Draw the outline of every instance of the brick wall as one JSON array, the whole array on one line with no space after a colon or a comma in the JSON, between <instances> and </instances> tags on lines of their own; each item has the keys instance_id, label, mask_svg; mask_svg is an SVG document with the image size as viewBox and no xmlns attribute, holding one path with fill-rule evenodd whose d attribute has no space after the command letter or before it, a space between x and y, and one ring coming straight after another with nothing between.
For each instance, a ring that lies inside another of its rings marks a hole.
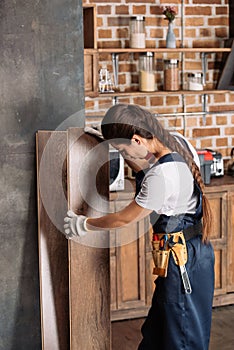
<instances>
[{"instance_id":1,"label":"brick wall","mask_svg":"<svg viewBox=\"0 0 234 350\"><path fill-rule=\"evenodd\" d=\"M97 48L129 47L129 18L133 15L145 15L146 47L153 48L165 47L165 41L168 23L162 14L162 6L168 5L177 7L178 13L174 22L174 29L177 40L177 47L223 47L225 41L229 36L229 7L228 0L175 0L171 2L163 0L152 0L144 1L140 0L133 2L126 0L112 1L98 0L84 0L82 4L95 4L97 13ZM154 112L159 114L159 118L165 127L182 132L198 148L208 147L220 151L225 159L229 158L230 151L234 144L234 111L234 97L233 93L207 95L206 107L208 112L206 116L203 115L202 96L193 94L183 95L176 94L170 95L151 95L124 97L117 98L120 103L135 103L150 109ZM138 90L138 64L139 54L125 54L119 55L119 86L120 91ZM87 124L98 120L97 115L102 115L113 103L112 98L92 98L86 97L86 103ZM210 89L215 88L221 71L222 54L211 53L207 55L206 87ZM179 54L180 67L183 72L180 77L181 88L185 82L187 72L202 71L202 62L200 53ZM163 77L163 60L167 58L178 58L178 53L169 55L161 54L155 54L157 88L162 91ZM111 56L103 53L99 58L99 68L105 66L112 72ZM194 115L181 116L175 113L188 113L193 111Z\"/></svg>"}]
</instances>

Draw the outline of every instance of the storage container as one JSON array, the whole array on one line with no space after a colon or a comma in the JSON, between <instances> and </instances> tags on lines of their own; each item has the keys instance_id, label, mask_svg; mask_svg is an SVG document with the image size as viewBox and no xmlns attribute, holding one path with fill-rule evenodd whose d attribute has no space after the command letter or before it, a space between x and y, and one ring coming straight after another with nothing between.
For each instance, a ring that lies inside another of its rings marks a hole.
<instances>
[{"instance_id":1,"label":"storage container","mask_svg":"<svg viewBox=\"0 0 234 350\"><path fill-rule=\"evenodd\" d=\"M145 20L144 16L138 16L134 17L131 17L130 22L130 47L133 48L145 48Z\"/></svg>"},{"instance_id":2,"label":"storage container","mask_svg":"<svg viewBox=\"0 0 234 350\"><path fill-rule=\"evenodd\" d=\"M174 91L179 90L179 69L178 64L179 66L179 61L175 59L171 59L169 60L164 60L164 90L169 91Z\"/></svg>"},{"instance_id":3,"label":"storage container","mask_svg":"<svg viewBox=\"0 0 234 350\"><path fill-rule=\"evenodd\" d=\"M155 74L154 59L154 55L152 52L148 52L143 55L140 56L139 61L139 90L142 91L150 92L151 91L155 91Z\"/></svg>"},{"instance_id":4,"label":"storage container","mask_svg":"<svg viewBox=\"0 0 234 350\"><path fill-rule=\"evenodd\" d=\"M193 91L199 90L203 90L203 74L201 73L195 72L197 73L188 73L188 90L195 90Z\"/></svg>"}]
</instances>

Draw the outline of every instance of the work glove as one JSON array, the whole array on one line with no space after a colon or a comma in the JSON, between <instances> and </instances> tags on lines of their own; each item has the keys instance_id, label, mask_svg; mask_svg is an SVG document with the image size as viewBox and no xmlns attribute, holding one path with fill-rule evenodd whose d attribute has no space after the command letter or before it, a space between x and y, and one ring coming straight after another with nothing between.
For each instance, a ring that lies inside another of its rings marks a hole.
<instances>
[{"instance_id":1,"label":"work glove","mask_svg":"<svg viewBox=\"0 0 234 350\"><path fill-rule=\"evenodd\" d=\"M86 216L80 215L75 214L73 211L69 210L67 213L67 215L64 219L64 233L65 231L66 238L70 239L73 237L81 237L86 235L87 233L86 225L85 222L87 218Z\"/></svg>"}]
</instances>

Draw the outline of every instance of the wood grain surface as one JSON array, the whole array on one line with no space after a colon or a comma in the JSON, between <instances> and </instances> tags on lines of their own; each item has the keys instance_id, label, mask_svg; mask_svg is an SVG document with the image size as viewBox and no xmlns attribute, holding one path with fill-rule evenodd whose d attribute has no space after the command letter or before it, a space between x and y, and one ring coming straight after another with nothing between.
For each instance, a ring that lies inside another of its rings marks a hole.
<instances>
[{"instance_id":1,"label":"wood grain surface","mask_svg":"<svg viewBox=\"0 0 234 350\"><path fill-rule=\"evenodd\" d=\"M69 291L68 268L68 246L67 239L62 235L63 219L67 210L66 187L64 180L66 176L67 134L67 132L60 132L41 131L37 133L37 173L38 195L38 231L39 253L40 292L42 349L49 350L65 350L69 349Z\"/></svg>"},{"instance_id":2,"label":"wood grain surface","mask_svg":"<svg viewBox=\"0 0 234 350\"><path fill-rule=\"evenodd\" d=\"M69 241L69 275L70 279L69 283L70 293L70 325L71 339L70 350L101 350L110 349L110 293L109 260L109 236L107 232L89 232L86 236L75 241ZM108 157L108 150L106 146L98 141L95 137L83 133L82 129L74 128L68 129L68 184L69 206L74 212L90 216L104 215L108 208L109 178L107 161Z\"/></svg>"}]
</instances>

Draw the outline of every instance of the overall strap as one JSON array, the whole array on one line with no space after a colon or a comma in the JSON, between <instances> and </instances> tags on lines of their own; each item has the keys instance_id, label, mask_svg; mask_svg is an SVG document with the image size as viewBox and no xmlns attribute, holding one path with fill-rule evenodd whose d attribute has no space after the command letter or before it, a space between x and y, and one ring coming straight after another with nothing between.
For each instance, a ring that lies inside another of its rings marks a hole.
<instances>
[{"instance_id":1,"label":"overall strap","mask_svg":"<svg viewBox=\"0 0 234 350\"><path fill-rule=\"evenodd\" d=\"M158 161L152 166L154 167L164 163L173 162L179 162L186 163L186 162L182 156L178 153L176 152L172 152L174 153L169 153L165 155L158 159Z\"/></svg>"},{"instance_id":2,"label":"overall strap","mask_svg":"<svg viewBox=\"0 0 234 350\"><path fill-rule=\"evenodd\" d=\"M164 214L159 215L155 212L151 213L150 217L151 219L151 223L154 229L154 232L174 232L187 229L189 227L194 225L198 225L199 230L200 230L202 214L202 193L200 187L194 179L194 193L197 197L197 201L196 210L194 214L188 214L186 213L174 216L168 216ZM173 162L179 162L186 163L184 159L180 154L176 153L170 153L160 158L153 166L154 167L164 163Z\"/></svg>"}]
</instances>

